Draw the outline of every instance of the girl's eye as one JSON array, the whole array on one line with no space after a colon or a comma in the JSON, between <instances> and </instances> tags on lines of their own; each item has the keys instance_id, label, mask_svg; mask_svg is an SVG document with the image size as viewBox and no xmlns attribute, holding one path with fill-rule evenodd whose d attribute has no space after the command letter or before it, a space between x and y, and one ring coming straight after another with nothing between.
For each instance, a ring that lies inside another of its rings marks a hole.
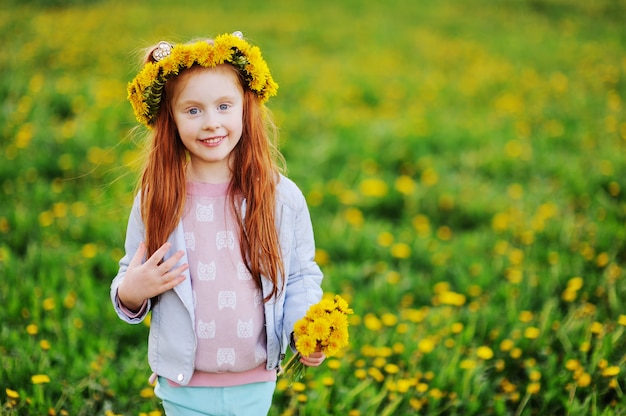
<instances>
[{"instance_id":1,"label":"girl's eye","mask_svg":"<svg viewBox=\"0 0 626 416\"><path fill-rule=\"evenodd\" d=\"M225 104L221 104L218 106L219 110L228 110L230 106L231 105Z\"/></svg>"},{"instance_id":2,"label":"girl's eye","mask_svg":"<svg viewBox=\"0 0 626 416\"><path fill-rule=\"evenodd\" d=\"M197 108L192 108L188 110L188 113L191 115L195 115L199 114L199 109Z\"/></svg>"}]
</instances>

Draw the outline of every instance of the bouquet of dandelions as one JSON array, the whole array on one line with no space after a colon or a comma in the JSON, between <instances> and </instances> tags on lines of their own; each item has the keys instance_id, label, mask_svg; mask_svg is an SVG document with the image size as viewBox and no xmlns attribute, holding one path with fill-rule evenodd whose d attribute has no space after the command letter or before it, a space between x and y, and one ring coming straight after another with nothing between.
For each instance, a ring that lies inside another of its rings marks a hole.
<instances>
[{"instance_id":1,"label":"bouquet of dandelions","mask_svg":"<svg viewBox=\"0 0 626 416\"><path fill-rule=\"evenodd\" d=\"M297 351L286 364L279 375L288 374L291 381L300 380L306 373L307 367L299 361L302 356L307 356L317 351L321 351L328 357L334 356L343 348L349 344L348 320L347 315L354 313L348 304L341 296L337 295L332 299L325 299L310 307L305 316L295 324L294 333L295 344Z\"/></svg>"}]
</instances>

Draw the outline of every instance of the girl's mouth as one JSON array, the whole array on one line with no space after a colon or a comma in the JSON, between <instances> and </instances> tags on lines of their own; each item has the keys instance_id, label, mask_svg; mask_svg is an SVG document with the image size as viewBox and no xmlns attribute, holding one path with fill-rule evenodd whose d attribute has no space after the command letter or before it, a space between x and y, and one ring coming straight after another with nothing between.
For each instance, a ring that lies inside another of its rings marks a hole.
<instances>
[{"instance_id":1,"label":"girl's mouth","mask_svg":"<svg viewBox=\"0 0 626 416\"><path fill-rule=\"evenodd\" d=\"M224 140L226 136L221 136L219 137L214 137L206 139L201 139L200 141L208 145L215 145L219 144L222 140Z\"/></svg>"}]
</instances>

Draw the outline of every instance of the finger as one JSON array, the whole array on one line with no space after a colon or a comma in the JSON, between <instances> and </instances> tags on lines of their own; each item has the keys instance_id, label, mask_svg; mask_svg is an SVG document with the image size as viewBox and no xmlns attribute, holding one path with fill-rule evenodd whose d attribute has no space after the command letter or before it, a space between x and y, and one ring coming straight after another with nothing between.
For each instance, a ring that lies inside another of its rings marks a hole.
<instances>
[{"instance_id":1,"label":"finger","mask_svg":"<svg viewBox=\"0 0 626 416\"><path fill-rule=\"evenodd\" d=\"M146 250L145 243L141 242L130 263L129 262L129 267L135 267L141 265L142 262L145 255Z\"/></svg>"},{"instance_id":2,"label":"finger","mask_svg":"<svg viewBox=\"0 0 626 416\"><path fill-rule=\"evenodd\" d=\"M166 284L164 288L166 290L165 291L173 289L175 287L181 283L186 279L185 275L179 275L177 278L173 279Z\"/></svg>"},{"instance_id":3,"label":"finger","mask_svg":"<svg viewBox=\"0 0 626 416\"><path fill-rule=\"evenodd\" d=\"M169 242L166 242L153 253L153 255L145 262L157 265L158 265L164 257L168 250L170 249L171 245Z\"/></svg>"},{"instance_id":4,"label":"finger","mask_svg":"<svg viewBox=\"0 0 626 416\"><path fill-rule=\"evenodd\" d=\"M181 260L185 253L184 251L180 250L172 255L171 257L161 263L159 267L164 272L162 273L166 273L168 272Z\"/></svg>"},{"instance_id":5,"label":"finger","mask_svg":"<svg viewBox=\"0 0 626 416\"><path fill-rule=\"evenodd\" d=\"M324 360L322 359L316 359L304 358L304 356L301 360L302 363L310 367L317 367L320 365L321 365Z\"/></svg>"},{"instance_id":6,"label":"finger","mask_svg":"<svg viewBox=\"0 0 626 416\"><path fill-rule=\"evenodd\" d=\"M183 272L189 268L188 264L183 264L175 269L168 272L163 275L163 281L168 285L171 281L176 280L181 277L183 277L181 281L184 280Z\"/></svg>"}]
</instances>

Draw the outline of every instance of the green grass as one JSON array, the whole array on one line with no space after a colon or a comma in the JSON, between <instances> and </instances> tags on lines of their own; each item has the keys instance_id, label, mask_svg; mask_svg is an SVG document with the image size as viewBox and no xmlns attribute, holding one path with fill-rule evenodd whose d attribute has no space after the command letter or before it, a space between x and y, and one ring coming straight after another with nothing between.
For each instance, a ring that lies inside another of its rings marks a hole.
<instances>
[{"instance_id":1,"label":"green grass","mask_svg":"<svg viewBox=\"0 0 626 416\"><path fill-rule=\"evenodd\" d=\"M198 2L58 2L41 0L0 6L0 103L0 277L0 414L135 415L161 411L147 379L147 326L128 326L117 319L108 300L108 288L122 253L125 227L137 177L142 135L137 133L124 88L137 69L140 49L163 39L178 41L240 29L261 48L281 88L270 104L279 124L289 174L307 194L313 220L326 291L348 297L356 313L352 320L350 348L294 385L279 381L271 415L353 415L437 414L454 415L625 414L626 278L626 33L624 0L550 0L375 2L340 1Z\"/></svg>"}]
</instances>

